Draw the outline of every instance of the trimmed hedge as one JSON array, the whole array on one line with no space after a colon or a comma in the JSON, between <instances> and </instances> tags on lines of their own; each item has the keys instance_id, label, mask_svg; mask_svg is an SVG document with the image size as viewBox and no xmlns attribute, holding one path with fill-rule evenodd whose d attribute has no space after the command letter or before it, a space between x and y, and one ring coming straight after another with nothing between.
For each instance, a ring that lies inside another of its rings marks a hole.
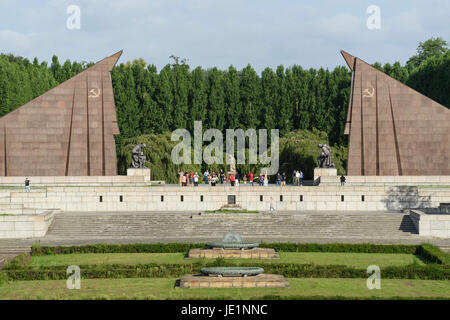
<instances>
[{"instance_id":1,"label":"trimmed hedge","mask_svg":"<svg viewBox=\"0 0 450 320\"><path fill-rule=\"evenodd\" d=\"M187 274L199 274L202 267L210 267L219 265L224 267L231 266L262 267L267 274L279 274L289 278L367 278L368 276L366 269L361 269L340 265L289 264L281 263L234 263L227 261L221 262L213 261L207 263L177 264L156 264L156 263L136 265L121 265L117 264L105 265L80 265L81 277L85 279L102 278L158 278L177 277ZM439 280L446 280L450 279L450 267L438 264L431 264L423 266L413 264L406 266L386 267L381 270L383 279L416 279ZM68 275L66 273L67 266L54 266L50 268L47 266L36 268L29 266L22 268L8 265L0 272L6 274L10 280L58 280L67 279Z\"/></svg>"},{"instance_id":2,"label":"trimmed hedge","mask_svg":"<svg viewBox=\"0 0 450 320\"><path fill-rule=\"evenodd\" d=\"M423 244L419 246L416 254L420 256L425 262L430 263L435 263L442 264L448 266L450 266L450 254L446 253L441 250L436 246L429 244Z\"/></svg>"},{"instance_id":3,"label":"trimmed hedge","mask_svg":"<svg viewBox=\"0 0 450 320\"><path fill-rule=\"evenodd\" d=\"M191 249L196 248L204 248L206 243L169 243L165 244L161 243L153 243L151 244L98 244L75 246L47 246L33 245L31 249L31 255L35 256L59 254L84 253L174 253L187 252Z\"/></svg>"},{"instance_id":4,"label":"trimmed hedge","mask_svg":"<svg viewBox=\"0 0 450 320\"><path fill-rule=\"evenodd\" d=\"M202 267L221 266L236 266L263 267L266 273L280 274L289 278L305 277L320 278L367 278L366 270L340 265L289 264L283 263L253 263L249 261L235 263L223 258L214 260L189 264L159 264L155 263L136 265L107 264L103 265L80 265L81 275L83 279L104 278L111 278L178 277L185 274L199 274ZM416 254L428 264L424 266L413 264L406 266L386 267L382 269L382 277L388 279L413 279L446 280L450 279L450 255L431 244L413 245L344 244L337 243L331 244L275 243L262 243L261 247L274 249L280 252L344 252L367 253L401 253ZM33 246L31 255L41 255L83 253L165 253L186 252L193 248L205 248L205 243L172 243L166 244L157 243L153 244L99 244L67 247L61 246L55 247ZM11 280L60 280L67 279L66 266L47 266L33 267L29 265L30 254L22 254L6 264L0 274L0 282Z\"/></svg>"},{"instance_id":5,"label":"trimmed hedge","mask_svg":"<svg viewBox=\"0 0 450 320\"><path fill-rule=\"evenodd\" d=\"M205 243L156 243L152 244L99 244L76 246L61 246L51 247L47 246L33 245L31 255L42 255L80 253L177 253L186 252L194 248L205 248ZM418 245L384 245L364 243L358 244L333 243L329 244L299 243L261 243L260 248L272 248L279 252L343 252L366 253L402 253L413 254L417 252Z\"/></svg>"},{"instance_id":6,"label":"trimmed hedge","mask_svg":"<svg viewBox=\"0 0 450 320\"><path fill-rule=\"evenodd\" d=\"M434 263L450 265L450 255L442 251L437 247L431 244L411 245L385 245L365 243L359 244L334 243L328 244L299 243L261 243L260 248L272 248L278 252L334 252L357 253L414 254L418 255L421 259L428 263ZM82 253L187 253L190 249L199 248L205 248L205 243L155 243L151 244L99 244L76 246L55 246L57 247L34 245L32 246L31 255L37 256L44 255Z\"/></svg>"},{"instance_id":7,"label":"trimmed hedge","mask_svg":"<svg viewBox=\"0 0 450 320\"><path fill-rule=\"evenodd\" d=\"M358 244L336 243L323 244L307 243L262 243L259 247L272 248L279 252L334 252L357 253L391 253L396 254L400 253L413 254L417 252L417 245L387 245L364 243Z\"/></svg>"}]
</instances>

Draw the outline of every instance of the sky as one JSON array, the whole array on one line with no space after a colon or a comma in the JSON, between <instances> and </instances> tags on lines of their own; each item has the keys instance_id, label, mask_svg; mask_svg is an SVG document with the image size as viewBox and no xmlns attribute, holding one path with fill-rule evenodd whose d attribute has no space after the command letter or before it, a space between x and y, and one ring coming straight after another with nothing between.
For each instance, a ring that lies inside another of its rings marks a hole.
<instances>
[{"instance_id":1,"label":"sky","mask_svg":"<svg viewBox=\"0 0 450 320\"><path fill-rule=\"evenodd\" d=\"M383 63L399 61L403 64L415 53L419 42L438 36L450 42L450 31L448 19L450 15L450 0L411 0L407 1L363 0L317 0L311 1L291 0L80 0L0 0L0 52L49 61L55 53L62 64L66 59L95 62L120 50L125 50L119 63L142 57L147 63L156 65L159 70L172 61L169 57L173 55L187 59L192 69L196 67L225 69L232 65L240 69L250 64L259 72L268 67L300 65L305 68L331 68L346 64L338 51L342 49L370 63L379 62ZM371 4L380 8L380 29L368 29L367 21L373 13L366 13ZM66 13L71 4L80 8L80 28L67 28L67 21L73 24L73 12Z\"/></svg>"}]
</instances>

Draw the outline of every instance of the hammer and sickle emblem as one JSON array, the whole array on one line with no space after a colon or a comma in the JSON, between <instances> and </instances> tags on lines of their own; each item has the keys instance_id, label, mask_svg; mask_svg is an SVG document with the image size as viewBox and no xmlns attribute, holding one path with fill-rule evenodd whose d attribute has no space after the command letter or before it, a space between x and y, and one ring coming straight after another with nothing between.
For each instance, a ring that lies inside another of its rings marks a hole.
<instances>
[{"instance_id":1,"label":"hammer and sickle emblem","mask_svg":"<svg viewBox=\"0 0 450 320\"><path fill-rule=\"evenodd\" d=\"M98 88L94 88L96 89L91 89L89 92L88 97L91 98L95 98L99 97L101 90Z\"/></svg>"},{"instance_id":2,"label":"hammer and sickle emblem","mask_svg":"<svg viewBox=\"0 0 450 320\"><path fill-rule=\"evenodd\" d=\"M373 97L375 92L375 88L372 87L371 90L372 88L371 92L369 89L365 89L363 93L364 93L363 97L371 98Z\"/></svg>"}]
</instances>

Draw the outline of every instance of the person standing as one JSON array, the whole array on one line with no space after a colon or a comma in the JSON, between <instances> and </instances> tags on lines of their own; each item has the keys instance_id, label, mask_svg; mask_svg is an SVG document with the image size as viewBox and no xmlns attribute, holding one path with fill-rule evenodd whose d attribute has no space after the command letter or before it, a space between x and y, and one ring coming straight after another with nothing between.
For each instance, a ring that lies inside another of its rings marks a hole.
<instances>
[{"instance_id":1,"label":"person standing","mask_svg":"<svg viewBox=\"0 0 450 320\"><path fill-rule=\"evenodd\" d=\"M281 186L286 186L286 174L284 171L281 176Z\"/></svg>"},{"instance_id":2,"label":"person standing","mask_svg":"<svg viewBox=\"0 0 450 320\"><path fill-rule=\"evenodd\" d=\"M234 186L235 184L235 178L232 172L229 176L229 178L231 186Z\"/></svg>"},{"instance_id":3,"label":"person standing","mask_svg":"<svg viewBox=\"0 0 450 320\"><path fill-rule=\"evenodd\" d=\"M264 182L264 179L261 172L258 178L259 182L259 186L263 186Z\"/></svg>"},{"instance_id":4,"label":"person standing","mask_svg":"<svg viewBox=\"0 0 450 320\"><path fill-rule=\"evenodd\" d=\"M296 174L296 184L298 187L300 180L300 173L297 169Z\"/></svg>"},{"instance_id":5,"label":"person standing","mask_svg":"<svg viewBox=\"0 0 450 320\"><path fill-rule=\"evenodd\" d=\"M220 169L220 175L219 173L220 177L220 183L223 184L224 182L224 173L223 169Z\"/></svg>"},{"instance_id":6,"label":"person standing","mask_svg":"<svg viewBox=\"0 0 450 320\"><path fill-rule=\"evenodd\" d=\"M182 179L184 178L181 178L185 175L184 174L181 170L178 172L179 176L179 185L181 188L182 184Z\"/></svg>"},{"instance_id":7,"label":"person standing","mask_svg":"<svg viewBox=\"0 0 450 320\"><path fill-rule=\"evenodd\" d=\"M194 186L198 186L199 177L197 172L195 172L194 177Z\"/></svg>"},{"instance_id":8,"label":"person standing","mask_svg":"<svg viewBox=\"0 0 450 320\"><path fill-rule=\"evenodd\" d=\"M251 186L253 186L253 182L254 176L252 172L250 172L249 175L249 182Z\"/></svg>"},{"instance_id":9,"label":"person standing","mask_svg":"<svg viewBox=\"0 0 450 320\"><path fill-rule=\"evenodd\" d=\"M342 174L340 178L341 186L344 186L346 181L346 179L343 173Z\"/></svg>"},{"instance_id":10,"label":"person standing","mask_svg":"<svg viewBox=\"0 0 450 320\"><path fill-rule=\"evenodd\" d=\"M204 173L204 183L207 184L208 184L208 181L209 173L207 169Z\"/></svg>"},{"instance_id":11,"label":"person standing","mask_svg":"<svg viewBox=\"0 0 450 320\"><path fill-rule=\"evenodd\" d=\"M281 176L279 172L277 174L276 180L276 184L280 186L281 186Z\"/></svg>"},{"instance_id":12,"label":"person standing","mask_svg":"<svg viewBox=\"0 0 450 320\"><path fill-rule=\"evenodd\" d=\"M25 180L25 186L26 192L30 192L30 181L27 177Z\"/></svg>"},{"instance_id":13,"label":"person standing","mask_svg":"<svg viewBox=\"0 0 450 320\"><path fill-rule=\"evenodd\" d=\"M248 183L247 182L247 175L245 174L244 173L243 178L244 184Z\"/></svg>"},{"instance_id":14,"label":"person standing","mask_svg":"<svg viewBox=\"0 0 450 320\"><path fill-rule=\"evenodd\" d=\"M194 180L193 182L194 178L194 174L192 170L190 173L190 184L192 187Z\"/></svg>"},{"instance_id":15,"label":"person standing","mask_svg":"<svg viewBox=\"0 0 450 320\"><path fill-rule=\"evenodd\" d=\"M303 172L300 170L299 176L300 184L301 186L303 183Z\"/></svg>"},{"instance_id":16,"label":"person standing","mask_svg":"<svg viewBox=\"0 0 450 320\"><path fill-rule=\"evenodd\" d=\"M240 175L239 177L239 172L236 171L235 178L235 185L238 186L239 186L239 181Z\"/></svg>"},{"instance_id":17,"label":"person standing","mask_svg":"<svg viewBox=\"0 0 450 320\"><path fill-rule=\"evenodd\" d=\"M187 175L188 174L182 176L182 185L183 187L187 185Z\"/></svg>"},{"instance_id":18,"label":"person standing","mask_svg":"<svg viewBox=\"0 0 450 320\"><path fill-rule=\"evenodd\" d=\"M264 176L264 186L268 186L268 181L269 183L268 179L267 172Z\"/></svg>"}]
</instances>

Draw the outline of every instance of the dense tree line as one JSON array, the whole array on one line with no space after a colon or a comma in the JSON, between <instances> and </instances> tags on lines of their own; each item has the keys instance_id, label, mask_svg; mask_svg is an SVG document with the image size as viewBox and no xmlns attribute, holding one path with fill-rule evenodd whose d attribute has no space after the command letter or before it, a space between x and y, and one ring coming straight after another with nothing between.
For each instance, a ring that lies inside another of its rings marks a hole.
<instances>
[{"instance_id":1,"label":"dense tree line","mask_svg":"<svg viewBox=\"0 0 450 320\"><path fill-rule=\"evenodd\" d=\"M155 65L145 67L140 61L129 64L122 64L113 70L112 78L121 134L123 138L149 134L156 134L180 128L186 128L192 132L194 120L203 121L203 128L216 128L220 130L241 128L246 129L251 128L280 129L281 137L293 130L300 129L312 130L314 128L327 132L333 143L344 144L343 130L351 80L351 73L344 67L338 67L331 71L323 69L312 69L306 70L296 65L289 68L279 67L275 71L267 67L260 75L249 65L239 71L232 66L223 71L216 68L205 70L199 67L191 71L188 65L181 63L168 64L158 74Z\"/></svg>"}]
</instances>

